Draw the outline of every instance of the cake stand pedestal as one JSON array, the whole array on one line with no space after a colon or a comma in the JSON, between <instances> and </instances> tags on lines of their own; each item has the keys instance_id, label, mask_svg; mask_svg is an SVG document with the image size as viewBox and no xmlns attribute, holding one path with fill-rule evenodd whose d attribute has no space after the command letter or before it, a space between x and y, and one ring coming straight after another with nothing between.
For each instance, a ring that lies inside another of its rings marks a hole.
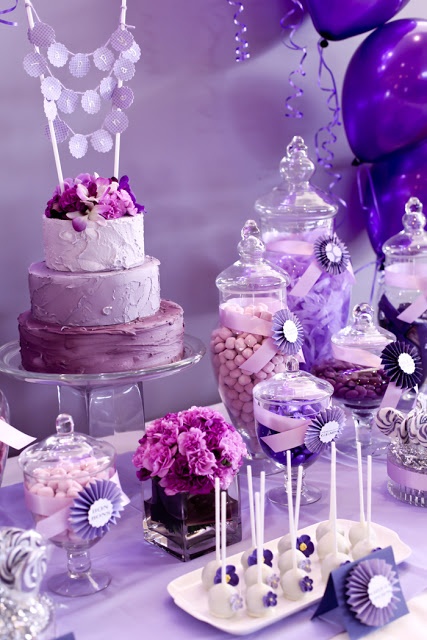
<instances>
[{"instance_id":1,"label":"cake stand pedestal","mask_svg":"<svg viewBox=\"0 0 427 640\"><path fill-rule=\"evenodd\" d=\"M86 429L78 428L95 437L111 436L116 432L144 430L145 420L143 382L171 375L187 369L200 361L206 350L204 345L198 338L184 334L184 354L182 359L176 362L148 369L113 373L97 374L44 374L27 371L22 368L19 345L17 341L7 343L0 348L0 372L19 380L32 383L53 385L57 387L59 413L68 413L76 417L76 423L85 422Z\"/></svg>"}]
</instances>

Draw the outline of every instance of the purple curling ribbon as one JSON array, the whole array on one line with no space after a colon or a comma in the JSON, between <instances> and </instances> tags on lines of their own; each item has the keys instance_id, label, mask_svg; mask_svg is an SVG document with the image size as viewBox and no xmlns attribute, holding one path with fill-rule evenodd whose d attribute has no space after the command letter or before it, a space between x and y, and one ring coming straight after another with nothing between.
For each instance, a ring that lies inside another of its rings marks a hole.
<instances>
[{"instance_id":1,"label":"purple curling ribbon","mask_svg":"<svg viewBox=\"0 0 427 640\"><path fill-rule=\"evenodd\" d=\"M249 49L248 51L249 46L248 42L245 37L245 33L247 32L247 27L243 22L239 20L239 14L243 12L244 8L243 3L233 0L228 0L229 5L236 7L236 12L234 13L233 20L237 28L235 35L236 47L235 51L236 57L235 56L236 62L242 62L250 57Z\"/></svg>"},{"instance_id":2,"label":"purple curling ribbon","mask_svg":"<svg viewBox=\"0 0 427 640\"><path fill-rule=\"evenodd\" d=\"M287 112L285 113L286 117L302 118L304 114L301 110L295 108L292 103L296 99L300 98L304 93L302 89L298 84L294 82L294 76L298 75L302 77L306 75L303 65L307 54L307 48L297 44L294 39L295 34L302 23L304 12L304 8L299 0L292 0L293 4L291 8L280 21L281 29L290 31L289 35L284 41L285 46L293 51L298 51L302 53L298 67L290 72L288 78L288 82L294 92L286 98L285 105Z\"/></svg>"},{"instance_id":3,"label":"purple curling ribbon","mask_svg":"<svg viewBox=\"0 0 427 640\"><path fill-rule=\"evenodd\" d=\"M342 175L333 169L334 158L334 154L331 148L337 141L337 137L334 132L335 128L342 125L340 117L340 110L337 88L335 78L332 70L326 62L323 51L327 44L327 40L321 39L318 42L318 50L320 60L318 74L318 84L321 90L329 94L326 102L328 110L331 112L331 119L327 124L319 128L315 135L315 145L318 164L320 164L331 179L328 190L331 195L337 183L342 180ZM328 86L322 81L326 73L329 77L330 82ZM344 208L347 206L344 200L337 198Z\"/></svg>"},{"instance_id":4,"label":"purple curling ribbon","mask_svg":"<svg viewBox=\"0 0 427 640\"><path fill-rule=\"evenodd\" d=\"M0 15L2 15L13 12L17 7L18 3L18 0L15 0L15 2L14 6L7 9L1 10L0 11ZM0 23L2 23L11 26L16 26L19 24L18 23L14 21L10 21L0 18Z\"/></svg>"}]
</instances>

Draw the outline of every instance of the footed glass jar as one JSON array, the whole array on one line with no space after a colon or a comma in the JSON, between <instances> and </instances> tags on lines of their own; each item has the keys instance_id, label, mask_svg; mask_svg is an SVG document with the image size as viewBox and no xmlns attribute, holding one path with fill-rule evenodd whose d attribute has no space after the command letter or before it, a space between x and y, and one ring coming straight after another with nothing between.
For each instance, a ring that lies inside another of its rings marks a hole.
<instances>
[{"instance_id":1,"label":"footed glass jar","mask_svg":"<svg viewBox=\"0 0 427 640\"><path fill-rule=\"evenodd\" d=\"M4 472L8 456L9 446L0 440L0 485L1 487ZM10 422L10 413L9 406L8 402L4 394L0 389L0 419L2 419L8 423ZM1 427L0 429L0 438L1 436Z\"/></svg>"},{"instance_id":2,"label":"footed glass jar","mask_svg":"<svg viewBox=\"0 0 427 640\"><path fill-rule=\"evenodd\" d=\"M388 442L376 429L373 436L374 416L385 394L389 380L381 364L381 352L389 344L395 340L395 335L377 326L374 320L374 310L368 303L361 303L354 307L351 321L347 326L331 337L332 357L315 365L311 370L314 375L331 383L334 389L334 398L350 411L355 425L355 433L341 438L337 444L339 450L351 455L357 455L356 441L361 443L362 453L376 456L385 455Z\"/></svg>"},{"instance_id":3,"label":"footed glass jar","mask_svg":"<svg viewBox=\"0 0 427 640\"><path fill-rule=\"evenodd\" d=\"M255 471L264 470L268 472L276 469L270 460L265 457L256 435L253 408L252 390L256 383L284 370L284 356L280 354L272 339L272 321L276 313L286 308L286 287L289 279L286 273L270 264L264 259L265 247L260 237L259 229L254 221L248 220L242 230L240 242L238 246L239 260L217 276L216 283L220 295L219 316L219 324L212 333L210 346L213 368L218 384L219 393L233 424L243 437L249 453L249 460Z\"/></svg>"},{"instance_id":4,"label":"footed glass jar","mask_svg":"<svg viewBox=\"0 0 427 640\"><path fill-rule=\"evenodd\" d=\"M427 342L427 234L425 227L426 219L423 213L422 203L416 198L410 198L405 207L405 212L402 219L403 230L385 242L383 246L383 252L385 257L384 269L380 274L378 296L378 317L380 325L394 334L398 340L419 349L423 367L423 383L427 375L427 350L423 347Z\"/></svg>"},{"instance_id":5,"label":"footed glass jar","mask_svg":"<svg viewBox=\"0 0 427 640\"><path fill-rule=\"evenodd\" d=\"M323 421L322 411L330 408L333 391L333 386L328 382L299 369L297 358L291 356L286 359L286 371L257 384L253 389L254 403L254 412L257 435L262 450L278 467L285 470L285 486L271 489L268 493L269 500L278 504L287 505L286 485L287 481L287 452L290 452L293 494L296 490L297 469L300 464L303 468L303 480L301 494L301 504L307 504L317 501L322 494L316 487L307 485L305 481L305 469L313 464L317 458L322 447L321 441L309 448L306 443L306 433L308 425L315 419L319 418ZM325 437L325 443L330 441L338 435L338 425L336 432L333 428ZM322 426L319 422L319 434L322 430ZM329 423L329 417L325 423Z\"/></svg>"},{"instance_id":6,"label":"footed glass jar","mask_svg":"<svg viewBox=\"0 0 427 640\"><path fill-rule=\"evenodd\" d=\"M315 167L307 155L307 148L302 137L295 136L287 148L287 153L280 164L281 183L270 192L256 201L255 209L259 215L262 237L267 249L266 258L289 273L288 308L297 314L304 328L305 336L303 351L308 371L316 361L330 357L330 337L345 325L348 317L351 289L354 279L348 265L343 265L348 258L348 252L339 240L333 237L334 218L337 212L337 207L328 196L310 183ZM318 264L314 256L319 245L325 249L331 270L320 269L315 280L313 276L314 266Z\"/></svg>"},{"instance_id":7,"label":"footed glass jar","mask_svg":"<svg viewBox=\"0 0 427 640\"><path fill-rule=\"evenodd\" d=\"M116 455L114 446L74 431L73 417L61 413L56 420L57 433L40 442L29 446L19 455L19 462L24 474L24 486L26 505L32 513L36 524L36 530L58 547L63 547L67 551L68 571L51 577L47 585L54 592L64 596L79 596L92 594L107 587L111 579L107 572L91 569L89 549L101 539L120 516L123 498L116 472Z\"/></svg>"}]
</instances>

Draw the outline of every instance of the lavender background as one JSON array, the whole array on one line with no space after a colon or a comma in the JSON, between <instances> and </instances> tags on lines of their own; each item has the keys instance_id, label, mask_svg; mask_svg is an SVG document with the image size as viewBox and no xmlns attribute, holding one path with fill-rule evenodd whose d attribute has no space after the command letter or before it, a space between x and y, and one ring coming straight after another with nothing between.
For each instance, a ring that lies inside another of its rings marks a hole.
<instances>
[{"instance_id":1,"label":"lavender background","mask_svg":"<svg viewBox=\"0 0 427 640\"><path fill-rule=\"evenodd\" d=\"M234 8L225 0L128 0L128 24L136 25L135 36L143 54L131 83L136 99L129 112L130 126L122 137L121 174L128 174L139 201L146 205L146 251L161 260L161 296L179 302L185 309L186 331L207 343L217 319L218 296L214 278L237 258L236 247L244 221L254 216L253 205L256 199L278 183L278 164L293 134L303 135L314 159L314 133L329 120L324 96L317 84L317 34L308 15L296 36L297 43L308 47L303 97L292 103L305 114L302 120L285 117L285 100L291 93L287 75L298 66L300 54L284 47L280 20L293 4L286 0L245 0L242 18L247 25L251 59L238 65L234 59ZM28 263L42 259L41 214L57 182L51 148L43 133L45 122L38 79L29 78L22 68L22 58L30 51L23 0L11 18L20 21L17 28L0 25L1 129L2 222L0 238L0 343L18 339L17 315L29 307L27 276ZM116 27L120 9L120 1L90 0L35 0L40 18L55 27L57 38L75 52L92 51L105 42ZM144 384L146 416L150 418L195 404L209 404L220 400L207 355L201 363L186 372ZM344 178L334 192L348 202L348 211L341 210L337 220L341 237L349 244L355 269L374 260L357 197L356 169L350 165L353 158L341 126L335 147L335 167ZM0 374L0 385L10 401L13 425L40 437L52 431L57 410L56 387L19 382ZM113 173L113 153L104 155L91 151L81 160L73 159L63 144L60 149L65 177L87 170L108 176ZM325 54L334 71L339 91L349 59L366 34L330 45ZM353 302L368 300L373 271L369 268L363 271L353 292ZM427 18L427 9L423 0L413 0L397 17ZM69 122L77 131L88 132L98 128L100 116L82 116ZM313 182L324 188L329 182L322 168L318 168ZM100 77L91 75L86 87L82 84L75 88L93 88Z\"/></svg>"}]
</instances>

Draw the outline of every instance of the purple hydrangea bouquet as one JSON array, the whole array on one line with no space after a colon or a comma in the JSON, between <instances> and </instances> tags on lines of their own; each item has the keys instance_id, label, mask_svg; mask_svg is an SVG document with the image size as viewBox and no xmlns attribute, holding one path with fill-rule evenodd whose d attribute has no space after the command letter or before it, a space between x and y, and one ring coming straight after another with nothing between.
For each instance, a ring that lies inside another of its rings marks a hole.
<instances>
[{"instance_id":1,"label":"purple hydrangea bouquet","mask_svg":"<svg viewBox=\"0 0 427 640\"><path fill-rule=\"evenodd\" d=\"M163 548L183 560L188 560L215 549L215 478L219 478L221 490L227 490L227 545L241 540L240 498L239 493L238 472L247 453L243 439L234 427L228 423L222 415L213 409L197 407L176 413L171 413L146 425L146 433L140 440L133 457L133 463L137 470L137 477L143 482L144 498L144 536L147 541Z\"/></svg>"},{"instance_id":2,"label":"purple hydrangea bouquet","mask_svg":"<svg viewBox=\"0 0 427 640\"><path fill-rule=\"evenodd\" d=\"M77 231L82 231L86 228L88 220L95 222L102 225L107 220L119 218L127 215L134 216L144 211L144 206L138 204L129 184L128 176L122 176L119 181L115 178L103 178L95 174L82 173L74 179L68 178L64 180L62 194L60 187L56 187L54 194L47 204L45 212L46 217L72 221L73 228Z\"/></svg>"},{"instance_id":3,"label":"purple hydrangea bouquet","mask_svg":"<svg viewBox=\"0 0 427 640\"><path fill-rule=\"evenodd\" d=\"M157 477L160 486L164 488L165 494L171 496L184 491L194 495L210 493L214 490L215 478L219 477L221 490L227 489L238 472L247 453L243 439L233 426L227 423L224 417L215 410L202 407L193 407L188 410L169 414L148 424L146 430L133 457L133 463L138 470L136 475L141 481Z\"/></svg>"}]
</instances>

